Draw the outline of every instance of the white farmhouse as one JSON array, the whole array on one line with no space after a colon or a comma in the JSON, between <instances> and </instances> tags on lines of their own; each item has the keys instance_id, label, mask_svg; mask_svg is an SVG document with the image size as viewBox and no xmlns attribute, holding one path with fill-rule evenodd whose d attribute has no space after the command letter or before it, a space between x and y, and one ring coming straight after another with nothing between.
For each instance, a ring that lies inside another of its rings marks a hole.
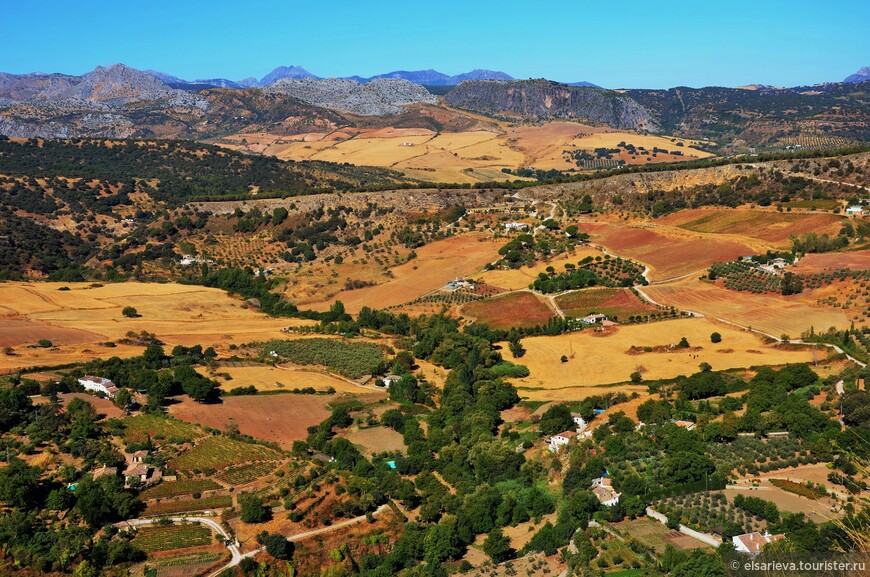
<instances>
[{"instance_id":1,"label":"white farmhouse","mask_svg":"<svg viewBox=\"0 0 870 577\"><path fill-rule=\"evenodd\" d=\"M607 506L617 505L622 494L615 491L612 486L611 479L603 476L598 478L593 479L591 490L596 496L601 504Z\"/></svg>"},{"instance_id":2,"label":"white farmhouse","mask_svg":"<svg viewBox=\"0 0 870 577\"><path fill-rule=\"evenodd\" d=\"M562 446L568 445L571 440L577 436L576 431L566 431L553 436L549 440L549 450L555 453L559 451Z\"/></svg>"},{"instance_id":3,"label":"white farmhouse","mask_svg":"<svg viewBox=\"0 0 870 577\"><path fill-rule=\"evenodd\" d=\"M519 222L509 222L504 225L505 230L526 230L530 227L528 224Z\"/></svg>"},{"instance_id":4,"label":"white farmhouse","mask_svg":"<svg viewBox=\"0 0 870 577\"><path fill-rule=\"evenodd\" d=\"M587 428L588 424L585 420L580 413L571 412L572 419L576 426L576 432L581 433Z\"/></svg>"},{"instance_id":5,"label":"white farmhouse","mask_svg":"<svg viewBox=\"0 0 870 577\"><path fill-rule=\"evenodd\" d=\"M78 383L87 390L97 393L102 393L108 397L113 398L119 389L111 380L95 376L85 376L78 379Z\"/></svg>"},{"instance_id":6,"label":"white farmhouse","mask_svg":"<svg viewBox=\"0 0 870 577\"><path fill-rule=\"evenodd\" d=\"M772 535L766 532L762 534L758 532L753 532L732 537L732 541L737 552L753 555L759 554L767 543L778 541L785 538L783 534Z\"/></svg>"},{"instance_id":7,"label":"white farmhouse","mask_svg":"<svg viewBox=\"0 0 870 577\"><path fill-rule=\"evenodd\" d=\"M852 205L854 206L849 206L846 210L846 214L855 216L864 214L863 213L863 207L859 205Z\"/></svg>"}]
</instances>

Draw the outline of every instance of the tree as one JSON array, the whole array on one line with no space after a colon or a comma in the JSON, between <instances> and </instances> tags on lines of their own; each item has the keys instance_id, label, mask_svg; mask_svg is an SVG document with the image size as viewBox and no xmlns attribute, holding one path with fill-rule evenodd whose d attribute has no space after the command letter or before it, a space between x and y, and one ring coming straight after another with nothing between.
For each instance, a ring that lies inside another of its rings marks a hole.
<instances>
[{"instance_id":1,"label":"tree","mask_svg":"<svg viewBox=\"0 0 870 577\"><path fill-rule=\"evenodd\" d=\"M678 348L689 348L690 346L686 337L682 337L677 345Z\"/></svg>"},{"instance_id":2,"label":"tree","mask_svg":"<svg viewBox=\"0 0 870 577\"><path fill-rule=\"evenodd\" d=\"M271 519L271 510L265 507L261 498L252 494L245 494L240 497L239 501L241 508L240 516L242 521L248 523L260 523L265 522Z\"/></svg>"},{"instance_id":3,"label":"tree","mask_svg":"<svg viewBox=\"0 0 870 577\"><path fill-rule=\"evenodd\" d=\"M720 333L716 332L712 332L714 333L711 333L711 342L714 343L719 343L722 341L722 337Z\"/></svg>"},{"instance_id":4,"label":"tree","mask_svg":"<svg viewBox=\"0 0 870 577\"><path fill-rule=\"evenodd\" d=\"M113 400L114 404L121 409L125 409L129 406L132 401L132 396L130 392L127 388L123 387L115 394Z\"/></svg>"},{"instance_id":5,"label":"tree","mask_svg":"<svg viewBox=\"0 0 870 577\"><path fill-rule=\"evenodd\" d=\"M29 465L24 461L16 457L12 457L5 468L0 469L0 500L13 508L25 510L33 508L38 504L39 490L39 483L37 470Z\"/></svg>"},{"instance_id":6,"label":"tree","mask_svg":"<svg viewBox=\"0 0 870 577\"><path fill-rule=\"evenodd\" d=\"M541 418L539 425L540 432L545 435L553 435L574 428L574 424L570 409L565 404L558 404L550 407L545 411Z\"/></svg>"},{"instance_id":7,"label":"tree","mask_svg":"<svg viewBox=\"0 0 870 577\"><path fill-rule=\"evenodd\" d=\"M290 560L294 552L294 544L286 539L282 534L269 533L264 536L257 539L265 546L268 553L277 559L284 560Z\"/></svg>"},{"instance_id":8,"label":"tree","mask_svg":"<svg viewBox=\"0 0 870 577\"><path fill-rule=\"evenodd\" d=\"M637 384L641 383L643 379L642 375L640 371L635 371L630 374L630 381L635 384Z\"/></svg>"},{"instance_id":9,"label":"tree","mask_svg":"<svg viewBox=\"0 0 870 577\"><path fill-rule=\"evenodd\" d=\"M133 306L127 306L122 309L122 316L129 318L137 318L141 316Z\"/></svg>"},{"instance_id":10,"label":"tree","mask_svg":"<svg viewBox=\"0 0 870 577\"><path fill-rule=\"evenodd\" d=\"M483 551L496 563L500 563L514 557L516 552L510 547L510 539L506 537L500 528L496 528L490 532L483 544Z\"/></svg>"}]
</instances>

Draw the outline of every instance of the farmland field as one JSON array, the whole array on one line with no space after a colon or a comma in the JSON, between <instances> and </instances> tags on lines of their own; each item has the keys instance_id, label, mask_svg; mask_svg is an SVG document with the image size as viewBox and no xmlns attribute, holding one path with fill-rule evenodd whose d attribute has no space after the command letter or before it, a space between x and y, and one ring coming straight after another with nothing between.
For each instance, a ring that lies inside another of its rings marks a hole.
<instances>
[{"instance_id":1,"label":"farmland field","mask_svg":"<svg viewBox=\"0 0 870 577\"><path fill-rule=\"evenodd\" d=\"M500 244L478 234L465 234L430 243L415 250L418 256L414 259L391 269L393 278L382 284L348 291L341 291L325 300L321 299L316 302L303 303L308 308L319 310L327 310L335 300L342 300L348 312L355 314L364 306L383 308L402 304L442 287L455 278L469 276L480 271L484 265L497 259Z\"/></svg>"},{"instance_id":2,"label":"farmland field","mask_svg":"<svg viewBox=\"0 0 870 577\"><path fill-rule=\"evenodd\" d=\"M496 329L508 329L512 327L532 327L544 324L554 316L553 310L535 294L523 291L507 294L484 300L472 302L465 305L461 309L463 316L488 325Z\"/></svg>"},{"instance_id":3,"label":"farmland field","mask_svg":"<svg viewBox=\"0 0 870 577\"><path fill-rule=\"evenodd\" d=\"M232 388L254 386L258 391L291 390L297 388L304 388L311 387L318 391L324 391L331 386L336 392L362 392L360 388L338 377L310 368L296 366L282 362L281 366L258 365L246 366L219 366L214 374L204 367L198 367L199 372L219 382L222 390L229 392ZM228 374L232 379L225 378L224 374Z\"/></svg>"},{"instance_id":4,"label":"farmland field","mask_svg":"<svg viewBox=\"0 0 870 577\"><path fill-rule=\"evenodd\" d=\"M646 517L641 517L634 520L621 522L613 526L619 531L630 536L644 544L653 548L659 553L663 553L667 545L671 545L679 549L688 549L705 548L710 547L702 542L694 539L677 531L672 531L656 520Z\"/></svg>"},{"instance_id":5,"label":"farmland field","mask_svg":"<svg viewBox=\"0 0 870 577\"><path fill-rule=\"evenodd\" d=\"M191 479L189 480L165 481L155 486L149 488L141 494L141 498L145 500L188 495L199 492L220 489L220 485L209 479Z\"/></svg>"},{"instance_id":6,"label":"farmland field","mask_svg":"<svg viewBox=\"0 0 870 577\"><path fill-rule=\"evenodd\" d=\"M870 251L866 250L856 251L830 253L821 253L809 254L800 259L791 269L797 274L805 274L829 271L847 268L854 270L865 270L870 269Z\"/></svg>"},{"instance_id":7,"label":"farmland field","mask_svg":"<svg viewBox=\"0 0 870 577\"><path fill-rule=\"evenodd\" d=\"M123 420L125 430L122 436L126 443L140 443L145 442L149 436L156 445L166 442L189 442L203 434L197 426L178 420L150 414L140 414Z\"/></svg>"},{"instance_id":8,"label":"farmland field","mask_svg":"<svg viewBox=\"0 0 870 577\"><path fill-rule=\"evenodd\" d=\"M156 502L150 502L145 509L144 516L150 516L169 515L173 514L227 508L232 507L232 497L229 495L215 495L198 499L176 500L167 500Z\"/></svg>"},{"instance_id":9,"label":"farmland field","mask_svg":"<svg viewBox=\"0 0 870 577\"><path fill-rule=\"evenodd\" d=\"M626 382L633 371L640 370L645 379L661 379L696 373L701 362L709 362L715 370L763 365L772 365L812 361L810 350L785 350L764 344L757 335L702 319L681 319L660 322L650 326L642 325L620 326L601 333L591 330L587 330L555 336L539 336L522 339L527 352L520 361L532 372L529 377L514 380L515 386L549 390L558 389L563 398L576 399L577 395L572 393L573 388ZM652 347L677 343L682 337L686 337L691 347L703 347L699 352L654 352L632 355L628 351L631 346ZM558 398L554 396L536 396L537 391L521 390L521 396L532 398ZM715 331L722 335L722 343L714 345L710 341L710 334ZM562 355L570 357L567 363L559 362Z\"/></svg>"},{"instance_id":10,"label":"farmland field","mask_svg":"<svg viewBox=\"0 0 870 577\"><path fill-rule=\"evenodd\" d=\"M573 317L581 317L593 313L605 314L612 320L622 319L624 321L630 316L645 314L658 309L654 306L644 302L628 289L622 288L588 288L561 295L556 298L556 302L566 315Z\"/></svg>"},{"instance_id":11,"label":"farmland field","mask_svg":"<svg viewBox=\"0 0 870 577\"><path fill-rule=\"evenodd\" d=\"M698 232L722 234L733 234L750 237L769 242L774 246L780 248L790 247L790 236L804 234L810 232L833 235L838 233L842 217L832 214L794 213L781 213L772 210L768 211L743 209L701 208L681 211L656 220L659 222Z\"/></svg>"},{"instance_id":12,"label":"farmland field","mask_svg":"<svg viewBox=\"0 0 870 577\"><path fill-rule=\"evenodd\" d=\"M98 415L102 415L106 418L122 418L124 415L124 411L116 406L109 398L101 398L88 393L65 393L58 396L63 405L67 405L73 398L78 398L87 402L93 405ZM34 404L40 404L49 402L48 397L35 397Z\"/></svg>"},{"instance_id":13,"label":"farmland field","mask_svg":"<svg viewBox=\"0 0 870 577\"><path fill-rule=\"evenodd\" d=\"M222 482L233 487L244 485L253 481L274 471L278 463L271 461L258 461L260 462L242 464L229 467L216 475L217 479Z\"/></svg>"},{"instance_id":14,"label":"farmland field","mask_svg":"<svg viewBox=\"0 0 870 577\"><path fill-rule=\"evenodd\" d=\"M280 394L269 395L226 397L220 405L205 405L186 399L169 407L170 413L180 419L218 429L223 429L229 425L237 425L241 433L250 435L260 439L276 442L285 449L290 449L294 440L304 440L307 435L307 427L318 424L330 414L329 403L341 397L340 395L312 395ZM386 393L367 393L355 396L365 402L378 400L386 397Z\"/></svg>"},{"instance_id":15,"label":"farmland field","mask_svg":"<svg viewBox=\"0 0 870 577\"><path fill-rule=\"evenodd\" d=\"M172 460L170 464L175 470L189 472L193 471L220 470L232 465L254 461L278 460L282 458L278 452L262 445L240 442L224 436L210 436L196 443L194 447Z\"/></svg>"},{"instance_id":16,"label":"farmland field","mask_svg":"<svg viewBox=\"0 0 870 577\"><path fill-rule=\"evenodd\" d=\"M361 429L349 432L343 436L356 445L362 446L365 454L370 455L376 453L398 451L404 453L406 448L401 434L393 430L386 427L371 427L373 428Z\"/></svg>"},{"instance_id":17,"label":"farmland field","mask_svg":"<svg viewBox=\"0 0 870 577\"><path fill-rule=\"evenodd\" d=\"M811 327L818 331L824 331L833 326L841 329L850 326L846 317L841 311L810 306L801 300L800 295L787 297L772 295L763 295L732 291L710 283L704 283L692 277L663 284L644 287L644 292L658 302L701 313L709 317L716 318L760 330L778 337L783 334L796 338Z\"/></svg>"},{"instance_id":18,"label":"farmland field","mask_svg":"<svg viewBox=\"0 0 870 577\"><path fill-rule=\"evenodd\" d=\"M287 136L264 133L243 133L222 138L215 142L232 149L251 151L294 160L322 160L360 165L380 166L402 171L412 177L433 181L467 183L506 179L501 169L531 166L535 168L568 170L577 166L567 160L563 151L591 150L601 147L614 147L622 141L641 147L682 151L683 157L659 152L657 162L689 160L708 157L712 154L690 147L696 141L652 135L645 135L563 121L548 122L538 126L519 126L486 118L479 122L480 126L459 132L442 131L437 133L427 128L344 128L331 132L317 132ZM618 157L628 163L647 163L647 156L632 156L624 153ZM438 109L441 116L455 114L450 110Z\"/></svg>"},{"instance_id":19,"label":"farmland field","mask_svg":"<svg viewBox=\"0 0 870 577\"><path fill-rule=\"evenodd\" d=\"M139 528L132 543L148 553L158 551L162 551L208 545L214 541L211 530L202 524L196 523L178 525L154 526L147 526Z\"/></svg>"},{"instance_id":20,"label":"farmland field","mask_svg":"<svg viewBox=\"0 0 870 577\"><path fill-rule=\"evenodd\" d=\"M297 364L306 365L319 365L324 366L349 378L358 378L375 372L385 361L384 353L377 345L367 342L322 338L289 339L269 341L263 345L263 354L276 355L281 359L285 359Z\"/></svg>"},{"instance_id":21,"label":"farmland field","mask_svg":"<svg viewBox=\"0 0 870 577\"><path fill-rule=\"evenodd\" d=\"M154 333L170 347L175 344L213 346L219 351L226 351L229 343L241 344L280 336L282 327L304 325L312 322L298 319L275 319L241 306L242 302L217 289L175 284L125 282L94 286L87 283L9 282L0 284L0 334L5 346L14 347L16 355L0 355L0 371L25 366L61 364L115 356L123 357L141 354L142 347L120 344L114 348L104 347L102 343L125 338L130 331ZM51 348L24 348L37 338L48 338L56 346ZM126 318L121 313L125 306L133 306L142 317L134 319Z\"/></svg>"},{"instance_id":22,"label":"farmland field","mask_svg":"<svg viewBox=\"0 0 870 577\"><path fill-rule=\"evenodd\" d=\"M652 269L649 275L650 280L669 279L704 269L714 262L733 260L740 256L754 253L753 249L744 243L677 230L665 232L650 229L602 223L578 223L580 231L590 234L592 241L603 246L618 256L631 258L647 265Z\"/></svg>"},{"instance_id":23,"label":"farmland field","mask_svg":"<svg viewBox=\"0 0 870 577\"><path fill-rule=\"evenodd\" d=\"M475 275L475 278L487 284L510 290L517 290L526 288L537 278L539 273L545 272L547 267L552 266L559 272L563 271L566 263L574 264L588 256L596 257L602 255L599 250L589 247L580 246L564 254L548 260L536 261L527 266L517 269L494 269Z\"/></svg>"}]
</instances>

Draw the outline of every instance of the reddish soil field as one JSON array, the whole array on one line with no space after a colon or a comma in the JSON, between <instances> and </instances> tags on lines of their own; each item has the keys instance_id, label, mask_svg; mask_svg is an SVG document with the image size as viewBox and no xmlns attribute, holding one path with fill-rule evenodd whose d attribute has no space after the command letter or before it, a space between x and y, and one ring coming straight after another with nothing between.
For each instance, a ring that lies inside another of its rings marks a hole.
<instances>
[{"instance_id":1,"label":"reddish soil field","mask_svg":"<svg viewBox=\"0 0 870 577\"><path fill-rule=\"evenodd\" d=\"M278 443L282 448L289 449L294 441L306 439L308 426L319 424L330 414L328 404L341 395L312 395L278 394L274 395L240 396L224 398L221 404L201 404L184 397L182 401L169 407L170 414L182 420L218 429L224 429L229 425L238 425L240 433L250 435L256 438ZM364 402L371 402L385 398L386 393L373 393L362 395L352 395Z\"/></svg>"},{"instance_id":2,"label":"reddish soil field","mask_svg":"<svg viewBox=\"0 0 870 577\"><path fill-rule=\"evenodd\" d=\"M740 256L752 254L756 252L746 245L724 239L708 238L691 234L672 237L647 229L622 226L600 223L579 223L580 231L590 234L593 242L600 244L617 255L637 260L649 266L652 270L649 275L650 279L659 280L677 277L707 268L711 263L733 260Z\"/></svg>"},{"instance_id":3,"label":"reddish soil field","mask_svg":"<svg viewBox=\"0 0 870 577\"><path fill-rule=\"evenodd\" d=\"M557 298L558 305L570 316L584 316L594 312L604 314L611 318L615 317L624 320L631 316L639 314L646 314L657 309L656 307L642 301L628 289L606 288L592 288L568 293Z\"/></svg>"},{"instance_id":4,"label":"reddish soil field","mask_svg":"<svg viewBox=\"0 0 870 577\"><path fill-rule=\"evenodd\" d=\"M99 415L105 418L124 418L124 412L119 408L109 399L101 398L85 393L65 393L58 395L63 406L67 406L71 399L76 398L82 399L92 404ZM38 404L48 403L48 397L35 397L33 403Z\"/></svg>"},{"instance_id":5,"label":"reddish soil field","mask_svg":"<svg viewBox=\"0 0 870 577\"><path fill-rule=\"evenodd\" d=\"M550 307L535 295L529 292L516 292L490 299L468 303L461 308L463 316L488 325L495 329L509 329L513 327L532 327L546 323L554 314Z\"/></svg>"},{"instance_id":6,"label":"reddish soil field","mask_svg":"<svg viewBox=\"0 0 870 577\"><path fill-rule=\"evenodd\" d=\"M810 254L801 259L792 269L794 273L811 273L842 269L846 268L854 270L863 270L870 269L870 251L866 250L862 251L857 251L838 253Z\"/></svg>"}]
</instances>

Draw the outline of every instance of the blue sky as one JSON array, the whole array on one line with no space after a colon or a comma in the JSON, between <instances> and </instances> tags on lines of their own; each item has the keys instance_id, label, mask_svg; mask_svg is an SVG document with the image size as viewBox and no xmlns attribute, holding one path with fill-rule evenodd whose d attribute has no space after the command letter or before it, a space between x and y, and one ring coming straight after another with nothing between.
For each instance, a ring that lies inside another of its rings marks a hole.
<instances>
[{"instance_id":1,"label":"blue sky","mask_svg":"<svg viewBox=\"0 0 870 577\"><path fill-rule=\"evenodd\" d=\"M320 76L372 75L393 70L437 69L450 75L476 68L500 69L518 78L543 77L566 82L586 80L608 87L732 86L755 83L789 86L839 80L870 63L870 4L867 0L791 1L697 1L533 2L474 0L383 1L145 0L0 0L0 71L19 73L36 71L81 74L100 64L120 62L142 69L158 69L187 79L261 77L278 65L300 65Z\"/></svg>"}]
</instances>

